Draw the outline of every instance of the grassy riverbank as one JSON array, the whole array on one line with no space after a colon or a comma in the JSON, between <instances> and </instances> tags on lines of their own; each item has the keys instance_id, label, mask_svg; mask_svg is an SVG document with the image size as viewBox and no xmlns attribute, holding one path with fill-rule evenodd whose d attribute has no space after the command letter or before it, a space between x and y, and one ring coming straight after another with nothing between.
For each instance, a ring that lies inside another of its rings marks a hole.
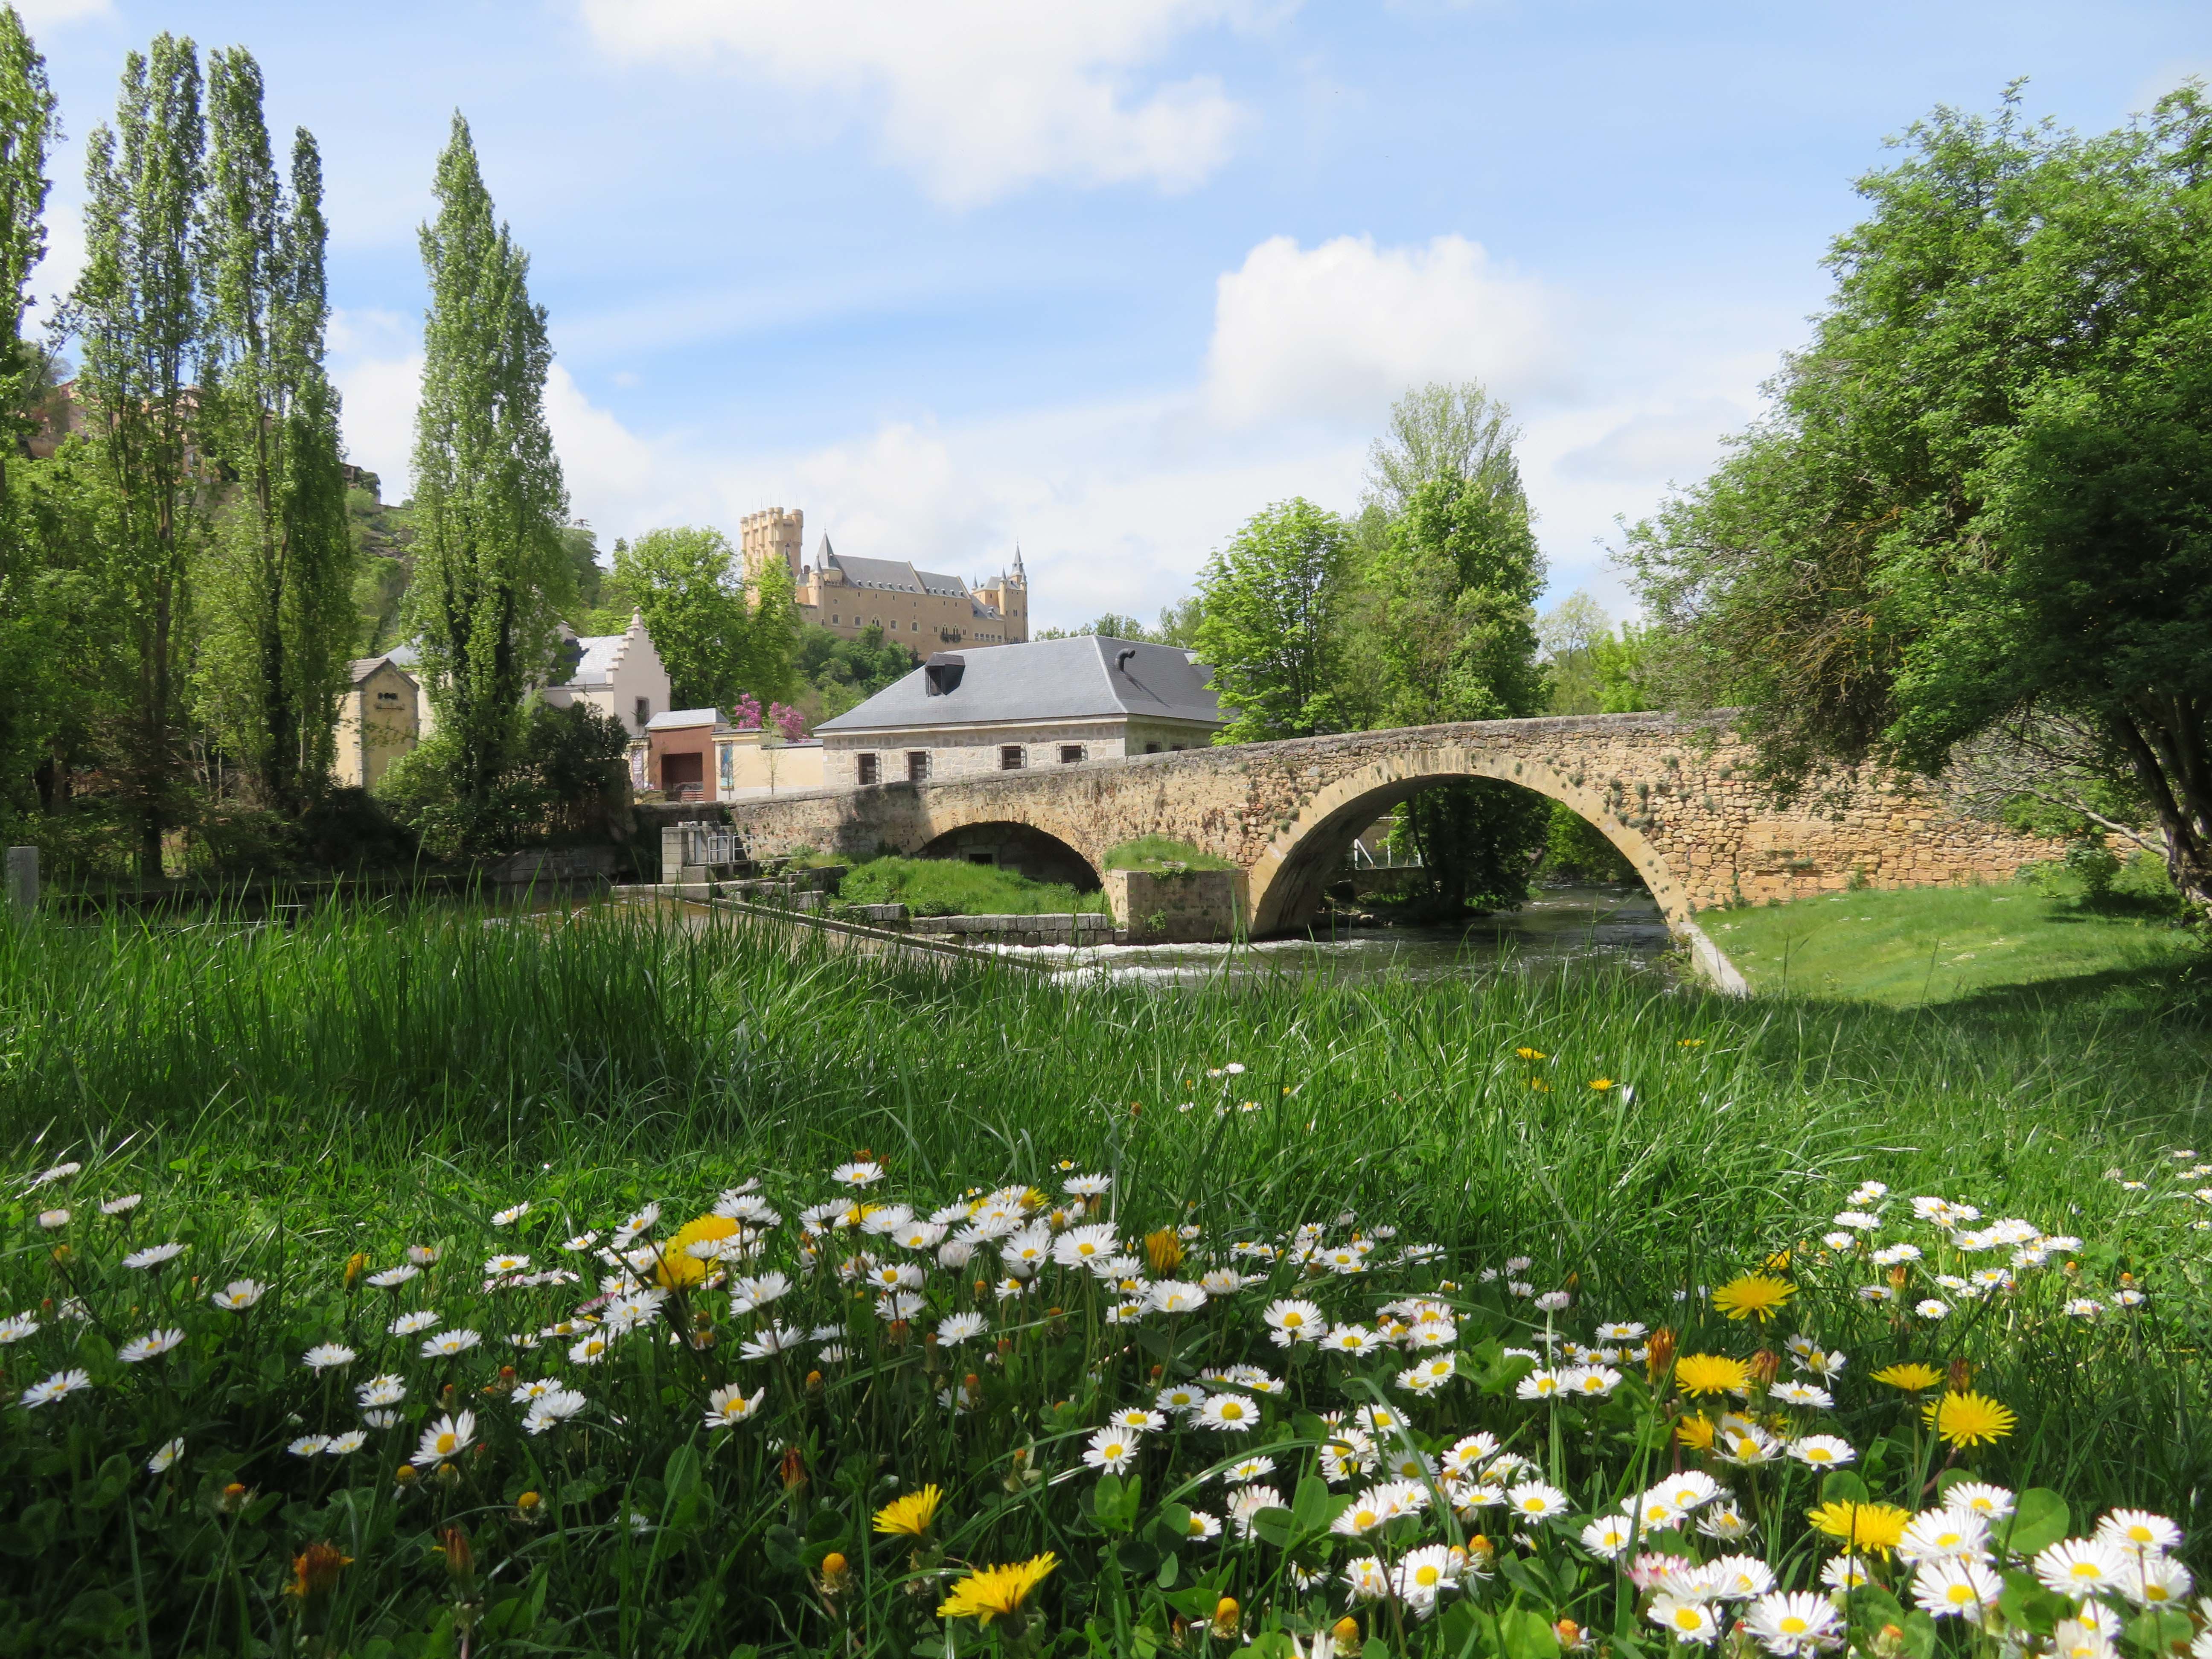
<instances>
[{"instance_id":1,"label":"grassy riverbank","mask_svg":"<svg viewBox=\"0 0 2212 1659\"><path fill-rule=\"evenodd\" d=\"M2170 908L2123 894L2093 900L2072 884L2059 883L1853 892L1706 914L1699 921L1759 993L1876 1002L1891 1006L2020 997L2033 988L2102 992L2120 1001L2159 995L2206 957L2201 941L2176 925Z\"/></svg>"},{"instance_id":2,"label":"grassy riverbank","mask_svg":"<svg viewBox=\"0 0 2212 1659\"><path fill-rule=\"evenodd\" d=\"M1080 892L1068 884L1037 882L995 866L946 859L915 859L893 855L877 858L854 867L842 883L841 902L856 903L905 902L916 915L1103 914L1107 908L1103 891Z\"/></svg>"},{"instance_id":3,"label":"grassy riverbank","mask_svg":"<svg viewBox=\"0 0 2212 1659\"><path fill-rule=\"evenodd\" d=\"M945 1482L957 1555L994 1560L1058 1550L1053 1619L1138 1617L1166 1590L1114 1590L1085 1531L1092 1481L1024 1486L1021 1469L1066 1467L1103 1414L1096 1378L1125 1370L1080 1283L1055 1281L1054 1310L996 1304L956 1270L929 1286L1018 1341L994 1361L979 1344L942 1375L933 1349L888 1347L865 1297L848 1310L859 1357L817 1407L802 1366L760 1367L774 1426L702 1434L681 1346L635 1337L605 1366L506 1348L508 1325L559 1316L584 1291L477 1291L478 1263L499 1250L600 1271L557 1242L661 1203L667 1230L746 1179L786 1218L834 1191L825 1172L867 1147L917 1208L1009 1183L1055 1195L1073 1171L1104 1174L1122 1232L1201 1221L1207 1249L1344 1215L1445 1248L1474 1368L1549 1325L1479 1275L1515 1257L1536 1286L1573 1286L1572 1324L1633 1316L1732 1354L1803 1328L1852 1353L1838 1428L1866 1449L1867 1479L1898 1481L1908 1423L1863 1375L1887 1358L1968 1360L2019 1425L1974 1465L1992 1480L2065 1489L2078 1516L2123 1498L2212 1525L2212 1382L2195 1358L2212 1334L2199 1215L2172 1152L2212 1146L2212 1033L2179 999L2124 1024L2059 1000L2028 1016L1725 1000L1632 975L1350 987L1311 981L1172 991L1059 982L994 964L941 969L820 955L780 928L681 927L641 910L534 919L426 909L313 915L297 928L38 927L0 933L0 1127L10 1154L0 1297L45 1327L3 1358L6 1395L69 1363L99 1373L89 1399L0 1418L0 1474L27 1502L0 1546L0 1593L25 1620L89 1597L123 1631L140 1595L197 1647L295 1641L310 1611L277 1595L285 1563L312 1538L336 1538L356 1559L355 1644L431 1631L481 1594L544 1651L632 1650L728 1653L733 1643L835 1648L838 1602L818 1591L827 1550L851 1550L881 1634L918 1609L855 1516L890 1493L869 1470ZM1960 1200L2082 1240L2022 1290L2049 1303L2031 1322L1992 1301L1931 1323L1867 1310L1852 1286L1877 1272L1814 1241L1866 1181ZM431 1245L459 1266L399 1291L487 1334L482 1349L430 1360L384 1334L391 1298L338 1289L350 1253L380 1268ZM372 1364L410 1378L405 1425L327 1477L285 1451L288 1437L342 1427ZM391 1475L444 1402L479 1413L481 1460L410 1495ZM1721 1319L1706 1292L1783 1246L1801 1291L1779 1324L1761 1328ZM604 1413L542 1440L516 1432L497 1367L562 1378ZM101 1544L108 1455L117 1492L147 1491L149 1577ZM270 1285L267 1350L232 1350L262 1327L208 1313L207 1291L236 1276ZM1276 1596L1226 1546L1182 1568L1205 1594ZM1509 1377L1502 1406L1467 1383L1438 1421L1523 1435ZM163 1370L116 1364L120 1339L167 1318L191 1334ZM174 1420L193 1460L173 1504L137 1470ZM972 1439L926 1413L963 1365L981 1377ZM299 1351L343 1334L365 1358L335 1386L299 1367ZM1173 1332L1240 1332L1223 1316L1141 1335L1141 1356L1196 1373ZM1550 1467L1587 1514L1584 1483L1616 1479L1553 1437ZM157 1239L188 1247L167 1279L132 1274L112 1258ZM769 1431L797 1446L815 1485L787 1492L759 1448ZM228 1481L244 1489L240 1557L211 1554ZM450 1524L475 1540L480 1592L432 1532ZM2057 1296L2102 1297L2101 1323L2059 1317ZM756 1387L736 1352L741 1321L708 1358ZM2123 1272L2151 1294L2138 1313L2112 1312ZM1269 1419L1277 1460L1301 1458L1286 1414ZM53 1310L75 1294L96 1315L83 1335ZM1351 1309L1366 1287L1329 1280L1310 1292ZM66 1160L85 1169L34 1192L27 1173ZM1323 1386L1262 1340L1245 1354ZM524 1490L556 1492L549 1522L519 1507Z\"/></svg>"},{"instance_id":4,"label":"grassy riverbank","mask_svg":"<svg viewBox=\"0 0 2212 1659\"><path fill-rule=\"evenodd\" d=\"M2133 1206L2103 1171L2140 1164L2166 1142L2212 1142L2212 1036L2185 1003L2120 1025L2094 1005L2054 1001L2013 1021L1972 1008L1954 1016L1729 1001L1632 975L1355 986L1296 981L1178 991L1054 982L1012 968L939 972L796 951L781 930L691 929L615 908L559 921L440 911L314 915L298 928L45 927L0 934L0 1128L19 1160L93 1152L125 1161L198 1210L402 1231L449 1202L494 1202L519 1185L580 1207L708 1186L757 1168L816 1168L866 1145L963 1183L1036 1175L1048 1158L1118 1163L1148 1183L1231 1201L1256 1224L1281 1224L1311 1201L1391 1210L1453 1242L1533 1251L1651 1291L1711 1253L1741 1253L1817 1221L1858 1180L1967 1191L1989 1212L2077 1206L2084 1228L2110 1224ZM1233 1083L1206 1075L1231 1061L1248 1067Z\"/></svg>"}]
</instances>

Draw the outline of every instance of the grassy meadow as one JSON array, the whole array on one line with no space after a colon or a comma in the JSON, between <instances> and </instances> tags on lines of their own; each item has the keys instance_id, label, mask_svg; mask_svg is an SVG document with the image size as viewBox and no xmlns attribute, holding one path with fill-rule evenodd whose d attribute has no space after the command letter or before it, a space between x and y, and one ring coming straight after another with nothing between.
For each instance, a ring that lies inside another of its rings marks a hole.
<instances>
[{"instance_id":1,"label":"grassy meadow","mask_svg":"<svg viewBox=\"0 0 2212 1659\"><path fill-rule=\"evenodd\" d=\"M2023 988L2072 981L2076 994L2092 980L2116 994L2136 985L2154 995L2207 962L2202 940L2179 927L2172 905L2120 892L2093 901L2060 876L2043 883L1841 893L1767 906L1735 908L1700 918L1707 932L1759 993L1870 1001L1892 1006L2018 996Z\"/></svg>"},{"instance_id":2,"label":"grassy meadow","mask_svg":"<svg viewBox=\"0 0 2212 1659\"><path fill-rule=\"evenodd\" d=\"M778 931L609 908L548 917L450 909L316 913L297 927L39 926L0 932L0 1116L9 1149L0 1307L38 1328L1 1347L0 1475L20 1504L0 1529L0 1652L1218 1652L1356 1626L1353 1652L1558 1654L1568 1616L1624 1656L1665 1646L1644 1595L1574 1531L1668 1468L1713 1468L1747 1505L1753 1551L1784 1584L1814 1576L1810 1474L1723 1466L1682 1434L1720 1413L1646 1346L1584 1347L1612 1392L1582 1407L1522 1403L1531 1366L1598 1319L1632 1320L1750 1377L1746 1431L1783 1432L1772 1352L1793 1332L1848 1354L1834 1409L1860 1460L1817 1495L1921 1504L1967 1471L2025 1492L2012 1553L2116 1502L2149 1504L2193 1532L2212 1520L2211 1310L2193 1154L2212 1144L2212 1030L2184 995L2127 1014L2057 992L2013 1011L1731 1001L1631 975L1158 990L823 955ZM1269 1344L1258 1310L1293 1292L1349 1326L1370 1292L1312 1257L1321 1240L1377 1255L1374 1289L1456 1325L1458 1389L1369 1450L1437 1459L1479 1427L1568 1507L1539 1522L1453 1519L1453 1595L1331 1588L1343 1574L1413 1572L1424 1534L1408 1514L1355 1540L1337 1525L1364 1480L1328 1480L1338 1412L1389 1398L1400 1364ZM1000 1258L929 1259L872 1302L865 1279L908 1259L839 1227L872 1198L957 1218L999 1206L1069 1236L1104 1216L1156 1284L1252 1270L1197 1312L1153 1311L1070 1267L992 1291ZM1854 1287L1885 1277L1830 1219L1859 1197L1900 1228L1923 1194L2075 1238L2001 1297L1954 1293L1942 1320L1867 1302ZM1175 1421L1125 1468L1085 1463L1108 1411L1183 1378L1230 1398L1229 1363L1261 1364L1249 1440ZM2002 1438L1948 1450L1868 1373L1909 1358L2015 1414ZM1887 1567L1847 1614L1942 1637ZM1265 1446L1280 1503L1237 1510L1212 1466ZM1776 1323L1730 1319L1712 1297L1750 1276L1794 1297ZM772 1268L793 1279L788 1303L739 1310L713 1283ZM743 1359L787 1306L820 1357ZM869 1515L929 1482L943 1518L879 1532ZM1043 1588L957 1573L1054 1553ZM575 1414L539 1422L516 1390L558 1382ZM1679 1516L1651 1535L1686 1556L1718 1547ZM405 1403L356 1412L373 1366ZM125 1346L148 1327L180 1346L134 1363ZM47 1403L25 1403L74 1365L88 1380ZM124 1254L172 1241L179 1256L133 1269ZM242 1281L254 1301L216 1312L207 1299ZM466 1321L471 1347L431 1352Z\"/></svg>"}]
</instances>

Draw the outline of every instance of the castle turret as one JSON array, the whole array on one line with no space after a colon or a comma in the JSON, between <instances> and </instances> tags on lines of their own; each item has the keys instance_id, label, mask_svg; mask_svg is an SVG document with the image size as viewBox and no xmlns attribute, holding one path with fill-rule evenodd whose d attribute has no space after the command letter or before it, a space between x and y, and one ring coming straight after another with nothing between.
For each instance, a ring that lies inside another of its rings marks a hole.
<instances>
[{"instance_id":1,"label":"castle turret","mask_svg":"<svg viewBox=\"0 0 2212 1659\"><path fill-rule=\"evenodd\" d=\"M741 521L740 546L744 577L748 586L757 586L762 571L771 558L783 559L795 590L803 581L803 510L772 507L746 515Z\"/></svg>"}]
</instances>

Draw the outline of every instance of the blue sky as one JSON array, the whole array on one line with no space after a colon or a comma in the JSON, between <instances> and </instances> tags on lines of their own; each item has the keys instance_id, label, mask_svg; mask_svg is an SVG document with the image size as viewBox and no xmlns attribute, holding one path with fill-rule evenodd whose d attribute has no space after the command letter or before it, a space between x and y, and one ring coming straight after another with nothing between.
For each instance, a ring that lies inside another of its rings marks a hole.
<instances>
[{"instance_id":1,"label":"blue sky","mask_svg":"<svg viewBox=\"0 0 2212 1659\"><path fill-rule=\"evenodd\" d=\"M1295 493L1349 510L1390 398L1419 380L1480 377L1514 405L1555 596L1582 586L1624 612L1612 527L1703 472L1825 293L1820 254L1856 215L1850 179L1882 159L1881 140L1940 102L1986 110L2021 76L2030 110L2085 129L2114 125L2189 75L2212 75L2212 12L2193 3L1635 4L1018 0L564 0L330 5L42 0L23 7L64 106L47 289L74 275L83 136L111 111L123 53L162 28L255 52L268 79L272 127L306 124L323 143L332 236L333 352L351 455L404 494L422 294L415 234L452 111L471 119L491 191L532 261L558 356L549 404L577 514L614 537L794 505L843 550L976 576L1024 549L1037 623L1073 624L1109 608L1147 614L1187 591L1204 557L1260 506Z\"/></svg>"}]
</instances>

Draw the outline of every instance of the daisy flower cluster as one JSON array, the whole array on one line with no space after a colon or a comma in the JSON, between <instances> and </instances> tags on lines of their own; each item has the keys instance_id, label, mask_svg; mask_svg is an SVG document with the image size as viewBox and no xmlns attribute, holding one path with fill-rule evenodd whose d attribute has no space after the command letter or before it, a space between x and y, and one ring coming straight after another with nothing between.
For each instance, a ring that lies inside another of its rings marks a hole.
<instances>
[{"instance_id":1,"label":"daisy flower cluster","mask_svg":"<svg viewBox=\"0 0 2212 1659\"><path fill-rule=\"evenodd\" d=\"M1851 1193L1820 1240L1831 1261L1861 1275L1853 1292L1861 1302L1905 1321L1942 1322L1981 1304L2021 1304L2023 1299L2057 1302L2069 1319L2090 1320L2141 1309L2147 1298L2143 1288L2125 1273L2107 1291L2087 1281L2080 1256L2085 1241L2070 1234L2047 1234L2034 1223L2020 1218L1989 1218L1972 1202L1933 1195L1895 1199L1884 1183L1872 1181Z\"/></svg>"},{"instance_id":2,"label":"daisy flower cluster","mask_svg":"<svg viewBox=\"0 0 2212 1659\"><path fill-rule=\"evenodd\" d=\"M1880 1645L1913 1617L2003 1643L2007 1655L2105 1657L2135 1620L2202 1644L2180 1528L2147 1510L2112 1509L2077 1535L2063 1495L2002 1480L2017 1413L1947 1339L1969 1325L1916 1316L1892 1275L1972 1309L2017 1304L2039 1273L2081 1295L2074 1241L1951 1200L1858 1190L1821 1249L1784 1250L1665 1310L1613 1306L1530 1254L1475 1262L1346 1210L1277 1230L1218 1226L1195 1206L1129 1205L1115 1176L1067 1164L997 1187L932 1191L866 1152L812 1178L769 1171L695 1203L574 1217L550 1200L506 1194L465 1225L318 1267L240 1258L165 1224L160 1205L69 1202L75 1169L47 1171L27 1218L47 1283L0 1328L9 1437L126 1459L153 1502L288 1529L265 1559L295 1562L301 1604L334 1574L414 1571L398 1544L337 1552L331 1516L386 1504L437 1545L464 1595L491 1559L522 1583L577 1528L677 1560L715 1514L766 1516L725 1571L840 1646L865 1607L906 1646L971 1620L1018 1645L1063 1589L1152 1633L1146 1645L1218 1652L1279 1636L1308 1651L1467 1652L1531 1617L1568 1651L1607 1629L1678 1645L1794 1656ZM1955 1267L1987 1258L2008 1276L1984 1285ZM248 1403L225 1417L198 1403L223 1392Z\"/></svg>"}]
</instances>

